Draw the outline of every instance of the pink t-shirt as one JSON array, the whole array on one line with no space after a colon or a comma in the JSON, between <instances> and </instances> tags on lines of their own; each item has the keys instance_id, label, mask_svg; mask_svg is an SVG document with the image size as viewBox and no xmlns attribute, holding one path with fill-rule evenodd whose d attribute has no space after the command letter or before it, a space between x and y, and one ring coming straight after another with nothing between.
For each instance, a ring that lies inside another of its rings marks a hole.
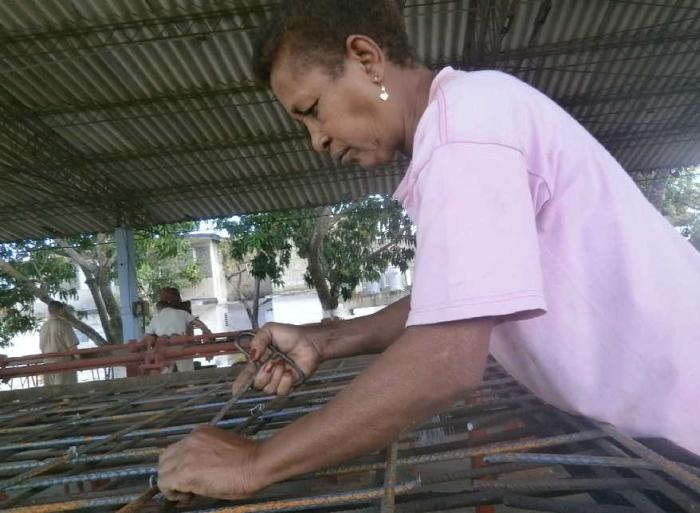
<instances>
[{"instance_id":1,"label":"pink t-shirt","mask_svg":"<svg viewBox=\"0 0 700 513\"><path fill-rule=\"evenodd\" d=\"M632 436L664 437L700 455L700 255L647 201L615 159L587 131L554 102L530 86L506 74L494 71L462 72L445 67L432 83L429 104L416 129L412 162L395 194L417 224L417 254L408 326L487 316L501 316L491 338L491 353L517 379L545 401L560 408L613 424Z\"/></svg>"}]
</instances>

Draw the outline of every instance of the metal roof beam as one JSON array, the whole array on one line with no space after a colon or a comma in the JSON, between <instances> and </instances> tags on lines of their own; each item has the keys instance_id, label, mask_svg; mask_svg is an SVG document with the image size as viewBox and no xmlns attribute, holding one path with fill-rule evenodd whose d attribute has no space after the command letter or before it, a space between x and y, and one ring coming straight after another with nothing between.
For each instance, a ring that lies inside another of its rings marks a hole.
<instances>
[{"instance_id":1,"label":"metal roof beam","mask_svg":"<svg viewBox=\"0 0 700 513\"><path fill-rule=\"evenodd\" d=\"M502 38L509 30L516 13L517 3L513 0L470 0L467 12L467 24L462 52L463 58L463 65L472 69L480 68L497 59L500 52Z\"/></svg>"},{"instance_id":2,"label":"metal roof beam","mask_svg":"<svg viewBox=\"0 0 700 513\"><path fill-rule=\"evenodd\" d=\"M237 179L210 180L188 183L189 192L202 197L208 197L232 194L252 193L276 189L286 189L290 187L302 187L309 184L322 184L358 180L366 176L376 178L376 177L402 175L405 170L405 164L399 163L393 163L382 167L368 170L357 167L322 167L306 173L302 170L289 172L289 174L274 176L267 175L248 178L244 177ZM167 202L169 198L176 197L184 192L181 184L158 189L158 201ZM144 197L151 197L155 191L133 191L136 196L143 194ZM192 197L189 193L187 197Z\"/></svg>"},{"instance_id":3,"label":"metal roof beam","mask_svg":"<svg viewBox=\"0 0 700 513\"><path fill-rule=\"evenodd\" d=\"M626 143L625 148L642 144L662 144L676 142L700 141L700 124L696 123L689 125L651 129L640 131L625 131L598 138L602 143L614 150L616 144Z\"/></svg>"},{"instance_id":4,"label":"metal roof beam","mask_svg":"<svg viewBox=\"0 0 700 513\"><path fill-rule=\"evenodd\" d=\"M678 31L668 28L671 26L688 20L684 19L668 23L668 27L659 30L651 31L643 27L620 33L583 38L500 52L496 57L495 61L501 63L508 60L531 59L550 56L568 55L587 52L600 51L598 52L631 47L640 47L648 45L662 45L674 43L691 43L700 40L700 31L695 27Z\"/></svg>"},{"instance_id":5,"label":"metal roof beam","mask_svg":"<svg viewBox=\"0 0 700 513\"><path fill-rule=\"evenodd\" d=\"M182 38L204 37L216 33L256 29L257 25L250 14L264 14L271 9L271 4L247 7L235 7L207 12L157 18L152 18L65 29L0 37L0 57L4 59L53 56L64 53L81 53L102 48Z\"/></svg>"},{"instance_id":6,"label":"metal roof beam","mask_svg":"<svg viewBox=\"0 0 700 513\"><path fill-rule=\"evenodd\" d=\"M252 83L248 83L222 89L207 89L179 92L165 95L114 102L89 102L77 104L71 104L37 110L32 113L53 127L71 126L110 121L141 118L157 115L200 111L203 103L205 108L223 108L233 106L244 106L275 102L270 91Z\"/></svg>"},{"instance_id":7,"label":"metal roof beam","mask_svg":"<svg viewBox=\"0 0 700 513\"><path fill-rule=\"evenodd\" d=\"M212 180L189 183L184 188L182 184L176 184L164 188L127 191L129 195L135 198L148 200L150 205L169 202L173 200L191 200L258 192L274 189L294 187L304 187L310 184L321 184L360 180L366 177L397 176L403 174L406 164L400 162L384 166L380 169L366 170L355 167L327 167L316 169L312 172L305 170L292 171L288 175L272 176L241 177L237 179ZM17 204L8 206L0 209L0 217L6 222L21 220L44 219L48 216L68 216L78 214L91 215L97 212L94 207L60 202L43 203L39 213L36 205Z\"/></svg>"},{"instance_id":8,"label":"metal roof beam","mask_svg":"<svg viewBox=\"0 0 700 513\"><path fill-rule=\"evenodd\" d=\"M568 108L579 106L586 106L612 102L645 99L654 97L680 95L681 94L697 94L698 90L698 81L700 81L700 76L689 79L682 79L676 82L674 86L650 90L639 90L635 85L625 91L621 91L618 89L608 89L600 91L593 91L580 94L561 97L555 100L563 107Z\"/></svg>"},{"instance_id":9,"label":"metal roof beam","mask_svg":"<svg viewBox=\"0 0 700 513\"><path fill-rule=\"evenodd\" d=\"M137 204L114 201L114 194L120 190L105 177L98 174L82 156L70 144L39 120L27 115L27 110L11 95L0 86L0 136L8 156L14 163L3 172L6 177L31 177L30 182L53 196L62 196L66 202L79 201L84 204L93 204L99 207L100 216L105 220L104 215L109 211L110 222L117 215L128 212L138 214ZM66 163L75 164L67 167Z\"/></svg>"},{"instance_id":10,"label":"metal roof beam","mask_svg":"<svg viewBox=\"0 0 700 513\"><path fill-rule=\"evenodd\" d=\"M265 134L241 138L171 145L147 148L136 152L122 152L90 155L85 157L90 163L102 165L120 163L135 160L182 155L192 153L231 149L241 151L245 150L249 151L253 148L271 144L302 142L308 140L308 133L304 130L297 130L293 131L275 134ZM259 153L260 158L265 158L266 153Z\"/></svg>"}]
</instances>

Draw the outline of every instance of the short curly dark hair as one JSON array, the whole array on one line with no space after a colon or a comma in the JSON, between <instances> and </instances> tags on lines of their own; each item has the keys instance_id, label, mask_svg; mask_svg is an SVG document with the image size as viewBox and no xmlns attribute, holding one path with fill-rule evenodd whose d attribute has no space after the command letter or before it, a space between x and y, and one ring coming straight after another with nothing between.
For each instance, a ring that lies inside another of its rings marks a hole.
<instances>
[{"instance_id":1,"label":"short curly dark hair","mask_svg":"<svg viewBox=\"0 0 700 513\"><path fill-rule=\"evenodd\" d=\"M322 65L334 78L342 72L346 52L345 43L350 34L361 34L372 38L387 54L390 61L401 66L409 66L415 62L413 51L409 44L402 13L396 0L283 0L269 22L261 29L255 50L254 69L257 79L268 86L272 67L281 49L286 48L298 54L308 62Z\"/></svg>"}]
</instances>

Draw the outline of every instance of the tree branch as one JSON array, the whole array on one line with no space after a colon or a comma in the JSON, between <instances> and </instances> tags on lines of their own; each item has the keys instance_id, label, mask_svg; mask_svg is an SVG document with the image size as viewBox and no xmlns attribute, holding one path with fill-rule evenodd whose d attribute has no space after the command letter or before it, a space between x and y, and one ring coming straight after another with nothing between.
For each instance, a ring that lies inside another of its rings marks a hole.
<instances>
[{"instance_id":1,"label":"tree branch","mask_svg":"<svg viewBox=\"0 0 700 513\"><path fill-rule=\"evenodd\" d=\"M6 274L13 278L16 284L32 294L32 295L46 304L53 300L45 291L42 287L38 286L31 280L25 276L6 261L0 259L0 269ZM98 332L88 325L79 320L71 312L65 311L65 317L71 324L75 328L86 335L98 345L107 345L109 342L102 337Z\"/></svg>"},{"instance_id":2,"label":"tree branch","mask_svg":"<svg viewBox=\"0 0 700 513\"><path fill-rule=\"evenodd\" d=\"M401 240L400 239L396 239L388 242L382 246L375 250L367 256L367 260L394 246L401 242Z\"/></svg>"},{"instance_id":3,"label":"tree branch","mask_svg":"<svg viewBox=\"0 0 700 513\"><path fill-rule=\"evenodd\" d=\"M86 258L68 244L66 240L60 239L56 239L56 242L61 246L62 246L61 250L68 258L72 260L82 268L84 272L86 271L93 274L97 272L97 267L95 263Z\"/></svg>"},{"instance_id":4,"label":"tree branch","mask_svg":"<svg viewBox=\"0 0 700 513\"><path fill-rule=\"evenodd\" d=\"M331 212L329 207L314 209L314 214L318 216L312 232L309 243L308 266L308 273L312 280L323 309L327 311L334 311L338 305L338 298L329 287L327 279L327 267L322 254L324 240L333 224L332 219L327 215Z\"/></svg>"}]
</instances>

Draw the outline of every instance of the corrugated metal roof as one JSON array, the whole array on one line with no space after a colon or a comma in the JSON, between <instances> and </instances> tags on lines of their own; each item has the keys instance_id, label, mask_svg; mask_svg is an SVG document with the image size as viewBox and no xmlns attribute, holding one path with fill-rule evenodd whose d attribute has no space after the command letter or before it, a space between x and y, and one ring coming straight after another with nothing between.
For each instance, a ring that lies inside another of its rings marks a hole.
<instances>
[{"instance_id":1,"label":"corrugated metal roof","mask_svg":"<svg viewBox=\"0 0 700 513\"><path fill-rule=\"evenodd\" d=\"M335 166L329 159L312 152L304 134L267 92L254 85L250 66L253 38L275 1L104 0L5 0L0 8L0 240L107 230L119 224L143 225L248 212L324 204L376 192L392 192L402 175L403 162L373 172ZM700 164L700 50L700 4L693 0L409 0L403 3L408 30L422 60L435 68L447 64L466 69L495 68L514 74L550 95L592 131L630 172Z\"/></svg>"}]
</instances>

